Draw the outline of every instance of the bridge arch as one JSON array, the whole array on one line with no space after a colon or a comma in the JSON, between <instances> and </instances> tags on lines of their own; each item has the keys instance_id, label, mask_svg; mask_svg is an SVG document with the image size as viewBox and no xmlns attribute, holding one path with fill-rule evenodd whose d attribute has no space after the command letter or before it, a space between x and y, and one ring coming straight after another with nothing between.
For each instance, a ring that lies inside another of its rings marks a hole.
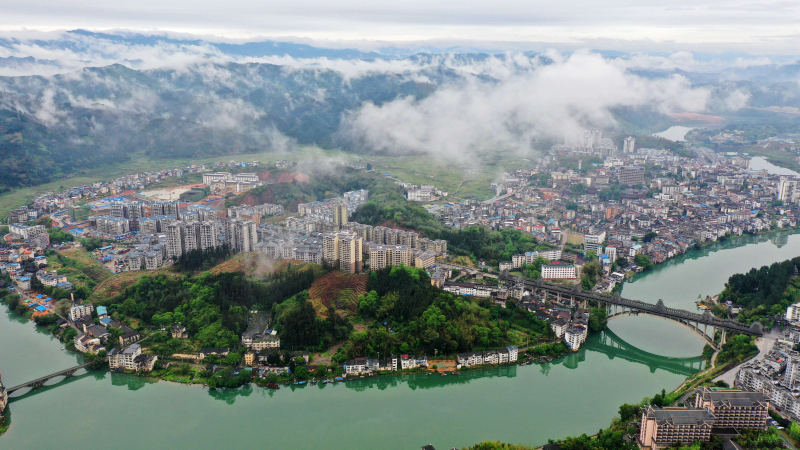
<instances>
[{"instance_id":1,"label":"bridge arch","mask_svg":"<svg viewBox=\"0 0 800 450\"><path fill-rule=\"evenodd\" d=\"M608 315L607 319L610 320L617 318L624 317L635 317L641 315L652 317L671 322L672 323L684 327L703 339L708 345L717 350L718 350L722 343L724 343L724 337L720 344L714 343L714 334L716 330L712 325L712 335L710 336L700 329L699 328L684 321L671 318L656 314L652 314L644 311L623 311ZM724 336L726 331L722 330Z\"/></svg>"}]
</instances>

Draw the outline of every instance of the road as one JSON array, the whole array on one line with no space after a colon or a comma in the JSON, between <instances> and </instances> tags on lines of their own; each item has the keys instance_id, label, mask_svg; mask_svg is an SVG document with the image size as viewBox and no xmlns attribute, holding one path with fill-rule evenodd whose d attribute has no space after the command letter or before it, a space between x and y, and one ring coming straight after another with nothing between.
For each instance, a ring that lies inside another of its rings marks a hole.
<instances>
[{"instance_id":1,"label":"road","mask_svg":"<svg viewBox=\"0 0 800 450\"><path fill-rule=\"evenodd\" d=\"M493 198L480 202L483 204L491 204L499 200L501 200L511 196L515 193L513 192L509 192L509 193L493 197Z\"/></svg>"},{"instance_id":2,"label":"road","mask_svg":"<svg viewBox=\"0 0 800 450\"><path fill-rule=\"evenodd\" d=\"M456 265L448 263L438 263L437 265L440 267L457 271L464 270L470 273L483 273L483 276L487 278L493 278L497 279L498 275L490 273L481 272L479 269Z\"/></svg>"},{"instance_id":3,"label":"road","mask_svg":"<svg viewBox=\"0 0 800 450\"><path fill-rule=\"evenodd\" d=\"M758 348L759 352L753 359L762 359L772 348L776 339L780 336L777 328L773 328L772 330L760 337L756 338L755 343ZM713 381L725 381L729 386L733 386L736 375L741 366L747 362L738 365L715 378Z\"/></svg>"}]
</instances>

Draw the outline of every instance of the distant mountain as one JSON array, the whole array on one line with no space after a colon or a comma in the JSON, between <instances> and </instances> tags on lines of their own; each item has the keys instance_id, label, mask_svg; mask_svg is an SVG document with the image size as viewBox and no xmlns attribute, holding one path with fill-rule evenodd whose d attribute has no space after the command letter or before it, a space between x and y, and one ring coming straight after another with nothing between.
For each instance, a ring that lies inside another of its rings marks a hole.
<instances>
[{"instance_id":1,"label":"distant mountain","mask_svg":"<svg viewBox=\"0 0 800 450\"><path fill-rule=\"evenodd\" d=\"M557 92L563 75L536 78L538 72L567 63L549 53L425 52L400 49L373 51L322 48L304 44L273 41L230 43L164 35L75 31L25 37L0 37L0 75L0 118L0 191L43 183L88 167L120 162L143 154L154 158L203 156L283 149L288 141L356 151L437 151L444 139L431 127L452 128L454 142L496 149L525 147L537 139L561 139L558 112L572 114L576 125L612 124L618 132L650 132L672 124L668 109L677 108L671 94L649 92L658 89L698 89L707 93L706 112L725 117L743 108L800 105L800 64L777 64L698 71L637 66L632 55L604 52L605 60L589 60L590 68L580 74L598 85L583 96ZM362 121L357 134L347 126L366 106L374 122ZM590 79L594 70L610 76L615 95L605 93L606 85ZM631 96L623 83L633 83L630 91L649 99L615 102L615 96ZM749 116L767 120L770 112ZM501 87L499 96L492 93L493 87Z\"/></svg>"}]
</instances>

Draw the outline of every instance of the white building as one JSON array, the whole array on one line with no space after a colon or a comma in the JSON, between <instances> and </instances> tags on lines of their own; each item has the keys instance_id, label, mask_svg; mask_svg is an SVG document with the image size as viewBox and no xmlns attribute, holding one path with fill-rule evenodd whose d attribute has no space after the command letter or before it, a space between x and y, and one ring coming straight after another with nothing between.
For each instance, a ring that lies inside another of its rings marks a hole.
<instances>
[{"instance_id":1,"label":"white building","mask_svg":"<svg viewBox=\"0 0 800 450\"><path fill-rule=\"evenodd\" d=\"M564 338L569 348L573 351L577 351L585 340L587 336L588 332L587 327L581 324L575 324L568 327L565 332Z\"/></svg>"},{"instance_id":2,"label":"white building","mask_svg":"<svg viewBox=\"0 0 800 450\"><path fill-rule=\"evenodd\" d=\"M69 312L69 316L72 321L78 320L83 317L91 316L94 310L94 306L91 304L85 304L83 305L79 305L71 307Z\"/></svg>"},{"instance_id":3,"label":"white building","mask_svg":"<svg viewBox=\"0 0 800 450\"><path fill-rule=\"evenodd\" d=\"M569 264L550 264L541 266L541 277L546 280L561 279L568 279L572 280L577 279L577 273L575 265Z\"/></svg>"},{"instance_id":4,"label":"white building","mask_svg":"<svg viewBox=\"0 0 800 450\"><path fill-rule=\"evenodd\" d=\"M624 139L623 144L623 153L635 153L635 139L633 136L629 136Z\"/></svg>"},{"instance_id":5,"label":"white building","mask_svg":"<svg viewBox=\"0 0 800 450\"><path fill-rule=\"evenodd\" d=\"M785 317L787 321L794 323L800 320L800 303L796 303L787 307L786 315Z\"/></svg>"},{"instance_id":6,"label":"white building","mask_svg":"<svg viewBox=\"0 0 800 450\"><path fill-rule=\"evenodd\" d=\"M151 371L158 358L154 355L146 355L141 352L141 348L139 344L132 344L123 350L113 349L108 355L109 369L121 369L135 371L142 370L147 371Z\"/></svg>"},{"instance_id":7,"label":"white building","mask_svg":"<svg viewBox=\"0 0 800 450\"><path fill-rule=\"evenodd\" d=\"M558 339L563 338L566 331L569 326L569 322L562 318L554 320L551 324L551 328Z\"/></svg>"}]
</instances>

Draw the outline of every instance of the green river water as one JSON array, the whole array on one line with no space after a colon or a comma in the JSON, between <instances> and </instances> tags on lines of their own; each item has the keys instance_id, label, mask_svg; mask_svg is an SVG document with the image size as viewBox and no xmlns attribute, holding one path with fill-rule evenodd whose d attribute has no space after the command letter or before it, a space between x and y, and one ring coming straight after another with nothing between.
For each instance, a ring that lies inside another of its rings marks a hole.
<instances>
[{"instance_id":1,"label":"green river water","mask_svg":"<svg viewBox=\"0 0 800 450\"><path fill-rule=\"evenodd\" d=\"M115 374L89 374L13 399L11 405L12 427L0 440L0 449L38 448L237 448L414 449L431 442L438 448L463 447L486 439L533 444L568 435L594 432L608 424L622 402L636 402L665 388L670 390L703 365L697 359L703 344L700 338L667 321L642 317L615 319L609 323L610 332L592 335L582 350L549 364L504 367L449 376L406 375L358 380L321 387L311 385L272 391L255 387L217 393L201 387L149 381L134 376ZM649 301L664 300L667 305L693 310L697 295L719 293L729 275L754 267L800 255L800 235L736 239L675 259L625 285L623 296ZM62 350L60 342L36 330L32 324L4 311L0 315L0 370L7 387L75 364L78 358Z\"/></svg>"}]
</instances>

